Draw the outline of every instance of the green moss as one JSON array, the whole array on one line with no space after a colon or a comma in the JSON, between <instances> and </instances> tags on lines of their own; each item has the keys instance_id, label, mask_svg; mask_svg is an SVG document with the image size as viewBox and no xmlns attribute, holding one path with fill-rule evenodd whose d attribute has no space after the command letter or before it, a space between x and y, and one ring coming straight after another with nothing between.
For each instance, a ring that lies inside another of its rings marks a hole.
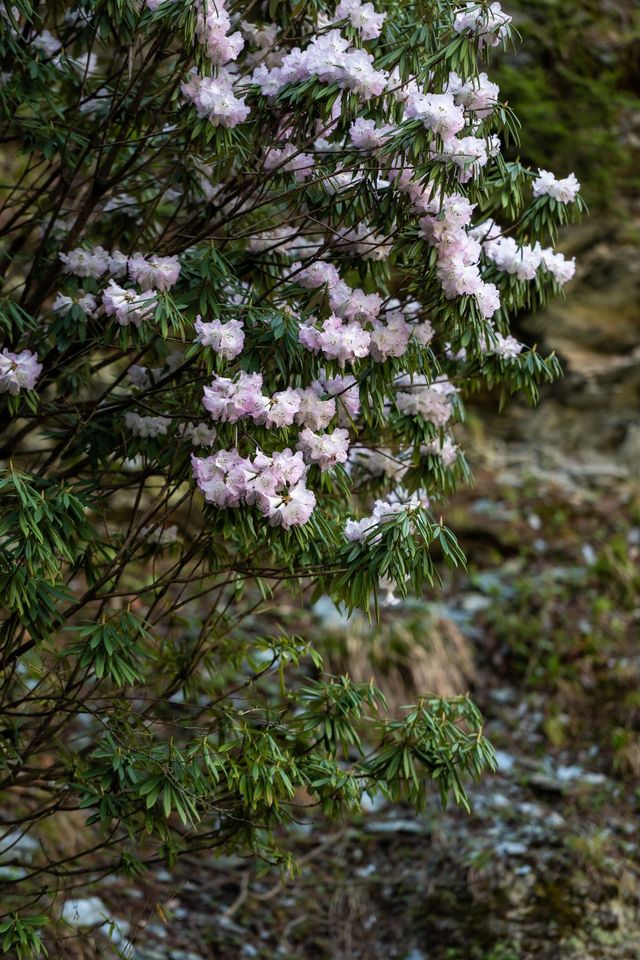
<instances>
[{"instance_id":1,"label":"green moss","mask_svg":"<svg viewBox=\"0 0 640 960\"><path fill-rule=\"evenodd\" d=\"M640 188L640 179L637 148L630 146L626 134L640 106L635 79L637 65L634 54L640 35L640 11L636 3L624 0L615 5L604 5L593 0L581 0L568 4L560 0L513 0L508 6L517 28L524 38L524 54L508 55L490 74L500 85L502 98L517 105L522 127L521 159L528 164L554 170L561 176L574 169L583 185L584 198L592 209L614 209L625 213L625 200Z\"/></svg>"}]
</instances>

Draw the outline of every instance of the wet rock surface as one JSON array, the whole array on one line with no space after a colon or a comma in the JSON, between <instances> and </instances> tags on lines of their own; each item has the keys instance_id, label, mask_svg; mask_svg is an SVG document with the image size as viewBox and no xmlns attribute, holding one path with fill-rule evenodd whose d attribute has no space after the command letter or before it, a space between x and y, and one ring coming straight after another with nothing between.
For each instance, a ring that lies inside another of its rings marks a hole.
<instances>
[{"instance_id":1,"label":"wet rock surface","mask_svg":"<svg viewBox=\"0 0 640 960\"><path fill-rule=\"evenodd\" d=\"M572 456L602 472L640 469L640 424L638 418L640 407L640 224L636 221L620 222L592 217L565 235L561 244L567 256L577 256L577 278L567 287L567 299L554 301L541 313L522 317L518 323L519 335L530 344L537 343L543 352L556 351L566 372L563 379L543 392L543 402L534 410L514 404L505 420L491 418L491 434L505 436L510 442L534 444L545 460L557 463Z\"/></svg>"}]
</instances>

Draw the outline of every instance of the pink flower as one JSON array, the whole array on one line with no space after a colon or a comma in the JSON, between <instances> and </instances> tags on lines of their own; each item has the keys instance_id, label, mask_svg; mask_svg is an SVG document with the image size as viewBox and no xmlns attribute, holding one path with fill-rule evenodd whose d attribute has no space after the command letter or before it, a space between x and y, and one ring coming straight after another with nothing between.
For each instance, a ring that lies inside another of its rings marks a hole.
<instances>
[{"instance_id":1,"label":"pink flower","mask_svg":"<svg viewBox=\"0 0 640 960\"><path fill-rule=\"evenodd\" d=\"M299 526L305 524L312 515L316 502L316 498L313 492L306 487L304 483L301 481L283 494L279 494L270 499L267 515L273 525L282 525L284 529L288 529L292 526Z\"/></svg>"},{"instance_id":2,"label":"pink flower","mask_svg":"<svg viewBox=\"0 0 640 960\"><path fill-rule=\"evenodd\" d=\"M272 456L273 470L279 484L284 484L295 485L302 479L306 472L306 466L301 452L293 453L288 447L283 450L274 452Z\"/></svg>"},{"instance_id":3,"label":"pink flower","mask_svg":"<svg viewBox=\"0 0 640 960\"><path fill-rule=\"evenodd\" d=\"M255 472L250 461L239 456L237 450L221 451L207 458L199 458L194 455L191 459L193 473L199 488L203 493L206 501L214 503L219 508L238 506L241 502L245 495L247 480Z\"/></svg>"},{"instance_id":4,"label":"pink flower","mask_svg":"<svg viewBox=\"0 0 640 960\"><path fill-rule=\"evenodd\" d=\"M302 265L298 262L292 264L291 269L294 281L304 288L311 289L315 289L326 284L331 287L340 281L339 273L334 265L322 260L318 260L303 268Z\"/></svg>"},{"instance_id":5,"label":"pink flower","mask_svg":"<svg viewBox=\"0 0 640 960\"><path fill-rule=\"evenodd\" d=\"M268 404L268 399L262 395L262 376L258 374L247 374L243 370L235 380L216 376L209 387L204 388L203 404L215 420L235 422L245 417L258 418L265 412Z\"/></svg>"},{"instance_id":6,"label":"pink flower","mask_svg":"<svg viewBox=\"0 0 640 960\"><path fill-rule=\"evenodd\" d=\"M122 277L126 275L128 263L128 257L119 250L115 250L108 254L107 264L108 272L114 277Z\"/></svg>"},{"instance_id":7,"label":"pink flower","mask_svg":"<svg viewBox=\"0 0 640 960\"><path fill-rule=\"evenodd\" d=\"M166 435L171 424L171 419L160 416L142 416L129 410L125 415L125 424L130 431L135 435L141 438L154 438L161 435Z\"/></svg>"},{"instance_id":8,"label":"pink flower","mask_svg":"<svg viewBox=\"0 0 640 960\"><path fill-rule=\"evenodd\" d=\"M227 12L224 8L224 0L198 0L197 4L198 12L196 23L197 36L200 43L206 48L207 54L212 63L219 66L236 59L244 47L244 40L241 33L237 32L230 35L231 21Z\"/></svg>"},{"instance_id":9,"label":"pink flower","mask_svg":"<svg viewBox=\"0 0 640 960\"><path fill-rule=\"evenodd\" d=\"M147 257L137 252L128 260L128 272L132 281L146 288L153 288L163 291L170 289L177 282L180 272L180 264L177 256L161 257L153 255Z\"/></svg>"},{"instance_id":10,"label":"pink flower","mask_svg":"<svg viewBox=\"0 0 640 960\"><path fill-rule=\"evenodd\" d=\"M244 345L244 329L241 321L232 319L223 324L219 319L204 323L198 314L194 326L200 343L204 346L209 346L225 360L232 360L241 353Z\"/></svg>"},{"instance_id":11,"label":"pink flower","mask_svg":"<svg viewBox=\"0 0 640 960\"><path fill-rule=\"evenodd\" d=\"M409 98L406 107L406 118L411 119L416 118L421 120L424 126L438 135L445 141L456 135L465 125L464 110L455 103L452 93L429 93L425 94L419 93Z\"/></svg>"},{"instance_id":12,"label":"pink flower","mask_svg":"<svg viewBox=\"0 0 640 960\"><path fill-rule=\"evenodd\" d=\"M270 457L258 451L253 461L240 457L236 450L223 451L206 458L192 457L192 470L198 486L207 500L220 508L237 507L243 504L257 506L273 525L280 524L285 528L306 523L313 511L316 502L314 493L305 487L304 478L307 469L300 453L294 453L288 448L282 451L277 451Z\"/></svg>"},{"instance_id":13,"label":"pink flower","mask_svg":"<svg viewBox=\"0 0 640 960\"><path fill-rule=\"evenodd\" d=\"M497 356L507 360L515 359L522 351L524 345L512 336L504 336L496 331L493 334L495 341L495 345L493 349Z\"/></svg>"},{"instance_id":14,"label":"pink flower","mask_svg":"<svg viewBox=\"0 0 640 960\"><path fill-rule=\"evenodd\" d=\"M320 341L319 343L320 331L310 323L301 325L298 332L298 338L300 343L310 351L317 352L320 350Z\"/></svg>"},{"instance_id":15,"label":"pink flower","mask_svg":"<svg viewBox=\"0 0 640 960\"><path fill-rule=\"evenodd\" d=\"M99 246L89 250L77 248L67 253L60 253L59 258L65 266L67 272L79 277L91 277L98 279L109 270L109 253Z\"/></svg>"},{"instance_id":16,"label":"pink flower","mask_svg":"<svg viewBox=\"0 0 640 960\"><path fill-rule=\"evenodd\" d=\"M254 71L252 77L252 82L258 86L263 96L268 98L272 98L276 96L284 84L282 79L283 75L281 68L277 67L270 70L265 64L260 64Z\"/></svg>"},{"instance_id":17,"label":"pink flower","mask_svg":"<svg viewBox=\"0 0 640 960\"><path fill-rule=\"evenodd\" d=\"M386 17L385 13L376 13L374 6L371 2L362 3L361 0L340 0L334 15L336 20L349 19L351 24L360 34L363 40L369 40L379 37Z\"/></svg>"},{"instance_id":18,"label":"pink flower","mask_svg":"<svg viewBox=\"0 0 640 960\"><path fill-rule=\"evenodd\" d=\"M211 427L204 423L195 424L191 423L187 423L180 430L181 435L190 439L193 446L204 446L208 447L212 446L217 438L217 432L215 428Z\"/></svg>"},{"instance_id":19,"label":"pink flower","mask_svg":"<svg viewBox=\"0 0 640 960\"><path fill-rule=\"evenodd\" d=\"M378 316L382 305L381 297L376 293L366 295L360 287L353 290L347 285L342 282L329 292L329 301L332 308L341 318L348 320L357 320L361 322L372 321Z\"/></svg>"},{"instance_id":20,"label":"pink flower","mask_svg":"<svg viewBox=\"0 0 640 960\"><path fill-rule=\"evenodd\" d=\"M312 155L299 152L294 144L287 144L283 149L270 147L265 155L264 166L266 170L275 169L279 172L285 171L292 172L297 181L302 183L313 171L315 161Z\"/></svg>"},{"instance_id":21,"label":"pink flower","mask_svg":"<svg viewBox=\"0 0 640 960\"><path fill-rule=\"evenodd\" d=\"M368 355L371 339L371 335L355 322L342 323L341 319L335 315L331 315L322 323L322 329L317 338L319 350L329 359L337 359L341 367L350 362Z\"/></svg>"},{"instance_id":22,"label":"pink flower","mask_svg":"<svg viewBox=\"0 0 640 960\"><path fill-rule=\"evenodd\" d=\"M352 375L338 376L328 379L324 377L312 384L313 388L319 393L325 392L329 395L335 397L339 415L339 420L353 420L357 418L360 412L360 396L359 389L356 379Z\"/></svg>"},{"instance_id":23,"label":"pink flower","mask_svg":"<svg viewBox=\"0 0 640 960\"><path fill-rule=\"evenodd\" d=\"M296 423L314 430L325 429L336 415L336 402L333 398L323 400L313 388L307 388L297 390L300 401L300 406L295 418Z\"/></svg>"},{"instance_id":24,"label":"pink flower","mask_svg":"<svg viewBox=\"0 0 640 960\"><path fill-rule=\"evenodd\" d=\"M490 319L500 308L501 304L499 290L494 284L483 282L481 288L476 292L475 297L482 314L485 319Z\"/></svg>"},{"instance_id":25,"label":"pink flower","mask_svg":"<svg viewBox=\"0 0 640 960\"><path fill-rule=\"evenodd\" d=\"M349 49L349 42L338 30L334 29L314 37L306 49L294 48L283 57L281 65L268 70L263 64L255 70L251 80L258 85L265 96L274 97L286 84L299 82L315 76L323 83L336 83L342 88L353 92L365 100L383 94L387 81L387 72L374 69L372 56L360 49ZM369 33L376 28L375 11L372 18L369 9L370 5L365 4L358 15L361 29Z\"/></svg>"},{"instance_id":26,"label":"pink flower","mask_svg":"<svg viewBox=\"0 0 640 960\"><path fill-rule=\"evenodd\" d=\"M244 98L240 99L236 97L233 91L231 75L221 70L216 78L198 76L196 73L192 73L190 80L180 85L184 96L193 102L198 116L209 120L213 126L223 126L227 128L232 128L245 121L251 110L246 106Z\"/></svg>"},{"instance_id":27,"label":"pink flower","mask_svg":"<svg viewBox=\"0 0 640 960\"><path fill-rule=\"evenodd\" d=\"M473 112L480 118L484 118L490 115L499 100L499 86L489 80L487 74L483 72L471 80L465 81L454 72L450 72L446 92L451 93L456 103Z\"/></svg>"},{"instance_id":28,"label":"pink flower","mask_svg":"<svg viewBox=\"0 0 640 960\"><path fill-rule=\"evenodd\" d=\"M11 352L5 347L0 354L0 393L8 393L15 396L22 390L33 390L43 368L39 362L36 354L28 350L24 350L19 353Z\"/></svg>"},{"instance_id":29,"label":"pink flower","mask_svg":"<svg viewBox=\"0 0 640 960\"><path fill-rule=\"evenodd\" d=\"M393 244L392 239L376 233L368 223L361 223L355 228L341 231L340 246L345 246L353 253L365 260L381 261L387 259L391 251Z\"/></svg>"},{"instance_id":30,"label":"pink flower","mask_svg":"<svg viewBox=\"0 0 640 960\"><path fill-rule=\"evenodd\" d=\"M359 520L347 520L344 532L346 540L353 542L365 542L370 545L379 542L384 531L384 524L401 513L411 514L412 512L429 506L428 498L415 496L408 500L376 499L372 514ZM370 532L376 530L374 535L370 537Z\"/></svg>"},{"instance_id":31,"label":"pink flower","mask_svg":"<svg viewBox=\"0 0 640 960\"><path fill-rule=\"evenodd\" d=\"M502 237L484 248L487 255L502 271L515 276L520 280L531 280L535 278L537 270L542 260L542 249L538 243L533 247L526 245L519 246L512 237Z\"/></svg>"},{"instance_id":32,"label":"pink flower","mask_svg":"<svg viewBox=\"0 0 640 960\"><path fill-rule=\"evenodd\" d=\"M563 204L567 205L574 202L580 190L580 184L573 172L564 179L557 179L551 172L544 170L538 170L538 176L534 181L532 187L534 197L548 196Z\"/></svg>"},{"instance_id":33,"label":"pink flower","mask_svg":"<svg viewBox=\"0 0 640 960\"><path fill-rule=\"evenodd\" d=\"M385 326L377 321L371 334L371 355L373 359L380 362L390 357L400 358L406 353L412 329L400 314L399 316L392 318Z\"/></svg>"},{"instance_id":34,"label":"pink flower","mask_svg":"<svg viewBox=\"0 0 640 960\"><path fill-rule=\"evenodd\" d=\"M61 48L62 44L57 38L52 35L50 31L45 29L42 33L34 37L30 42L33 47L43 52L48 57L53 57Z\"/></svg>"},{"instance_id":35,"label":"pink flower","mask_svg":"<svg viewBox=\"0 0 640 960\"><path fill-rule=\"evenodd\" d=\"M479 48L481 49L486 46L496 46L508 36L508 26L512 18L502 11L500 2L491 3L488 7L476 2L468 2L463 11L456 15L453 28L459 33L467 33L477 38Z\"/></svg>"},{"instance_id":36,"label":"pink flower","mask_svg":"<svg viewBox=\"0 0 640 960\"><path fill-rule=\"evenodd\" d=\"M84 313L88 316L93 316L97 310L98 306L95 296L89 293L79 297L77 299L58 293L52 305L52 310L60 315L65 316L74 304L77 304Z\"/></svg>"},{"instance_id":37,"label":"pink flower","mask_svg":"<svg viewBox=\"0 0 640 960\"><path fill-rule=\"evenodd\" d=\"M300 398L296 390L291 388L285 390L274 394L272 398L268 401L260 420L269 428L274 427L279 428L293 424L295 417L299 410L301 403Z\"/></svg>"},{"instance_id":38,"label":"pink flower","mask_svg":"<svg viewBox=\"0 0 640 960\"><path fill-rule=\"evenodd\" d=\"M451 397L457 390L444 377L429 384L423 376L414 376L408 375L401 378L398 382L400 389L396 395L396 403L401 413L410 416L419 415L425 420L439 427L444 427L452 416Z\"/></svg>"},{"instance_id":39,"label":"pink flower","mask_svg":"<svg viewBox=\"0 0 640 960\"><path fill-rule=\"evenodd\" d=\"M451 437L447 436L442 440L434 440L425 445L421 449L421 453L426 453L440 458L445 466L452 466L455 462L458 456L459 449Z\"/></svg>"},{"instance_id":40,"label":"pink flower","mask_svg":"<svg viewBox=\"0 0 640 960\"><path fill-rule=\"evenodd\" d=\"M149 319L156 307L157 295L153 290L146 290L139 294L133 289L124 289L112 280L103 293L102 302L107 316L115 316L121 326L132 324L139 326L144 319Z\"/></svg>"},{"instance_id":41,"label":"pink flower","mask_svg":"<svg viewBox=\"0 0 640 960\"><path fill-rule=\"evenodd\" d=\"M418 344L424 347L430 343L434 335L433 327L429 321L425 321L421 323L417 323L412 326L412 335Z\"/></svg>"},{"instance_id":42,"label":"pink flower","mask_svg":"<svg viewBox=\"0 0 640 960\"><path fill-rule=\"evenodd\" d=\"M459 168L458 179L460 183L466 183L479 173L482 167L487 165L489 157L486 141L484 137L467 136L462 138L452 137L443 144L442 152L436 154L437 159L444 161L451 161Z\"/></svg>"},{"instance_id":43,"label":"pink flower","mask_svg":"<svg viewBox=\"0 0 640 960\"><path fill-rule=\"evenodd\" d=\"M387 124L377 127L374 120L369 120L359 117L351 125L349 131L350 141L356 149L367 151L375 150L383 144L386 136L394 130L392 126Z\"/></svg>"},{"instance_id":44,"label":"pink flower","mask_svg":"<svg viewBox=\"0 0 640 960\"><path fill-rule=\"evenodd\" d=\"M542 262L546 270L551 273L556 281L562 286L574 277L576 268L575 258L568 260L559 252L555 252L551 249L546 249L542 251Z\"/></svg>"},{"instance_id":45,"label":"pink flower","mask_svg":"<svg viewBox=\"0 0 640 960\"><path fill-rule=\"evenodd\" d=\"M337 81L342 88L352 92L365 100L381 96L385 90L388 78L388 74L384 71L373 69L373 57L364 50L352 50L344 55L338 76Z\"/></svg>"},{"instance_id":46,"label":"pink flower","mask_svg":"<svg viewBox=\"0 0 640 960\"><path fill-rule=\"evenodd\" d=\"M317 464L323 472L330 469L337 464L346 462L349 448L349 432L345 429L336 428L332 433L317 434L307 428L301 431L297 448L301 450L306 460Z\"/></svg>"}]
</instances>

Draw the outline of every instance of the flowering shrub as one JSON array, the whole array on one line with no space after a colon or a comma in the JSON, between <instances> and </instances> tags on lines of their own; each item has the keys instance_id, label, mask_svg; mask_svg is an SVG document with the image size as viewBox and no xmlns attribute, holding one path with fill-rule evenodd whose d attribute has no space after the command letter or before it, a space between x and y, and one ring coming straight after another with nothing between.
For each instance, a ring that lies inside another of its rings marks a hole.
<instances>
[{"instance_id":1,"label":"flowering shrub","mask_svg":"<svg viewBox=\"0 0 640 960\"><path fill-rule=\"evenodd\" d=\"M98 0L77 4L16 2L2 6L0 103L4 128L3 210L0 389L3 412L2 594L3 809L7 832L29 833L61 810L86 810L93 833L69 855L42 850L31 864L16 853L10 907L48 901L72 873L77 886L115 870L141 870L156 857L204 847L250 849L262 856L279 856L272 831L290 820L300 789L329 814L358 807L363 792L378 790L421 807L433 780L443 800L467 803L462 780L493 764L479 715L467 698L445 701L428 696L401 721L386 718L375 688L322 674L319 653L267 613L282 596L326 594L348 610L391 602L436 582L438 562L459 564L463 554L441 519L442 497L468 472L450 428L464 416L464 396L485 384L536 398L537 383L557 376L559 366L509 335L509 315L544 301L572 277L575 265L553 249L557 228L581 209L578 182L502 160L501 145L515 137L515 120L483 68L491 49L510 40L510 18L497 3L310 1L250 4L204 0Z\"/></svg>"}]
</instances>

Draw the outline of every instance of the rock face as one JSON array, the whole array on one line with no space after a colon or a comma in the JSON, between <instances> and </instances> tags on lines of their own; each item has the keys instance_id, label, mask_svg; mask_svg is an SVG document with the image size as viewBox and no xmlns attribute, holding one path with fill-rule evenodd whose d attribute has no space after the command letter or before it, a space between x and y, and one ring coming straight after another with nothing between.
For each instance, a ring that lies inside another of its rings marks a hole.
<instances>
[{"instance_id":1,"label":"rock face","mask_svg":"<svg viewBox=\"0 0 640 960\"><path fill-rule=\"evenodd\" d=\"M566 235L562 247L565 254L578 257L577 277L567 289L567 301L555 300L541 313L522 317L518 323L518 333L527 343L538 343L542 352L556 351L563 363L566 375L560 382L543 391L541 405L534 411L514 403L504 425L495 424L503 436L559 450L568 455L585 459L602 457L611 460L611 465L626 471L640 469L640 421L638 414L640 403L640 245L634 235L640 227L595 221L593 219Z\"/></svg>"},{"instance_id":2,"label":"rock face","mask_svg":"<svg viewBox=\"0 0 640 960\"><path fill-rule=\"evenodd\" d=\"M630 241L626 242L621 228L602 223L590 224L582 229L577 229L569 235L564 246L568 253L578 257L577 279L567 289L569 302L553 301L545 312L529 320L528 326L533 331L542 333L548 345L566 357L571 372L588 377L608 374L622 365L629 355L640 348L640 248Z\"/></svg>"}]
</instances>

